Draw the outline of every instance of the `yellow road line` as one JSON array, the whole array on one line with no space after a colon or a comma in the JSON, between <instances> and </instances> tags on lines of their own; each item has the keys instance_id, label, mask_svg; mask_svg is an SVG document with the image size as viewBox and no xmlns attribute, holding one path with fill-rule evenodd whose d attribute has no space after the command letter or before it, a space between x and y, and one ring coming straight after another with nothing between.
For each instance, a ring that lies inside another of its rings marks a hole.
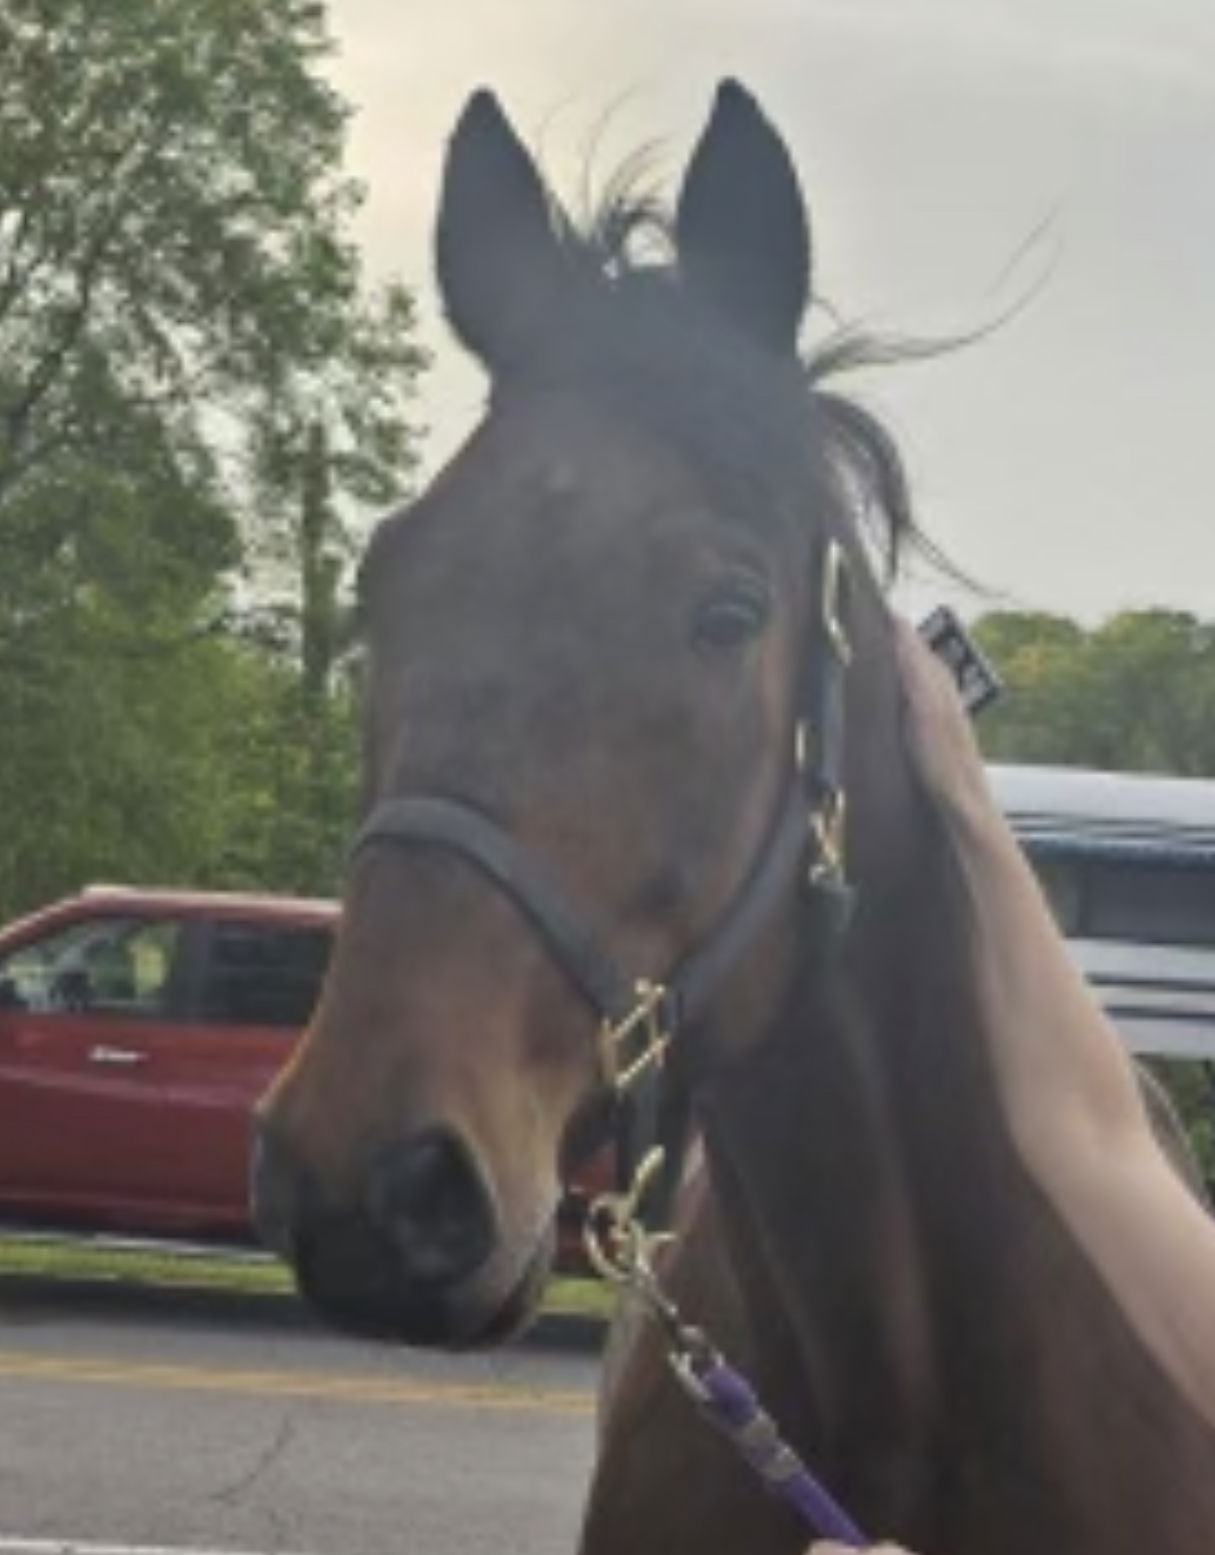
<instances>
[{"instance_id":1,"label":"yellow road line","mask_svg":"<svg viewBox=\"0 0 1215 1555\"><path fill-rule=\"evenodd\" d=\"M300 1371L237 1370L189 1365L31 1355L25 1352L0 1350L0 1378L218 1392L255 1396L334 1400L354 1403L451 1407L562 1414L587 1414L593 1409L593 1396L588 1391L531 1389L500 1384L429 1383L399 1379Z\"/></svg>"},{"instance_id":2,"label":"yellow road line","mask_svg":"<svg viewBox=\"0 0 1215 1555\"><path fill-rule=\"evenodd\" d=\"M214 1550L192 1546L168 1546L136 1545L69 1538L60 1539L13 1537L0 1532L0 1555L242 1555L236 1550Z\"/></svg>"}]
</instances>

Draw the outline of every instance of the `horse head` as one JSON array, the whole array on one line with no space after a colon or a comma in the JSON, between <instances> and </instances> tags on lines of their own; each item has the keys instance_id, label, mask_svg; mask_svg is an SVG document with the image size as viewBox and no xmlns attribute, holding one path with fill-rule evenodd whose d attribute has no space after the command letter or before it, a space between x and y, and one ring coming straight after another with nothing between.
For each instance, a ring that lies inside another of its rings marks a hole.
<instances>
[{"instance_id":1,"label":"horse head","mask_svg":"<svg viewBox=\"0 0 1215 1555\"><path fill-rule=\"evenodd\" d=\"M845 662L887 652L884 614L852 519L862 487L902 519L899 466L878 429L856 408L817 387L798 356L798 333L811 291L811 254L805 206L788 150L748 93L723 83L670 217L657 223L646 201L614 200L583 230L559 209L492 96L479 92L466 107L449 148L436 235L438 278L453 330L487 368L492 388L483 422L417 504L382 523L365 556L360 582L369 662L364 729L364 827L352 856L336 953L313 1023L262 1108L254 1195L262 1232L292 1260L303 1290L336 1322L417 1342L489 1343L530 1315L549 1265L562 1166L619 1086L611 1039L695 1035L695 1050L726 1060L768 1022L800 956L806 872L838 885L840 687Z\"/></svg>"}]
</instances>

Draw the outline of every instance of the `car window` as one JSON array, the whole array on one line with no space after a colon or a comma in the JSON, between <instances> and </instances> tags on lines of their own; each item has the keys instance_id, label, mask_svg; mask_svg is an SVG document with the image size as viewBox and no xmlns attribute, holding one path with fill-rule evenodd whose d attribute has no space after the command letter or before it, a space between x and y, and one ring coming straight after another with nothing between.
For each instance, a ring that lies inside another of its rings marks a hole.
<instances>
[{"instance_id":1,"label":"car window","mask_svg":"<svg viewBox=\"0 0 1215 1555\"><path fill-rule=\"evenodd\" d=\"M315 1006L330 954L332 937L329 929L305 926L277 926L237 921L219 921L213 927L201 1001L202 1019L225 1023L299 1028L306 1024Z\"/></svg>"},{"instance_id":2,"label":"car window","mask_svg":"<svg viewBox=\"0 0 1215 1555\"><path fill-rule=\"evenodd\" d=\"M103 917L78 921L10 953L0 964L0 1007L19 1008L45 1014L76 1013L155 1016L165 1013L182 933L180 921L126 917Z\"/></svg>"}]
</instances>

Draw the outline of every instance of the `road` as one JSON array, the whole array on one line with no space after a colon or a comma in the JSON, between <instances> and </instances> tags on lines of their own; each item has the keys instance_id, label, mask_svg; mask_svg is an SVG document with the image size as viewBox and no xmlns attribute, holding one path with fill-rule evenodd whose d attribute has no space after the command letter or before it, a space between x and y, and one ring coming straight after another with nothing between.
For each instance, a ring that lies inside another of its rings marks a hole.
<instances>
[{"instance_id":1,"label":"road","mask_svg":"<svg viewBox=\"0 0 1215 1555\"><path fill-rule=\"evenodd\" d=\"M571 1555L592 1452L594 1357L586 1352L520 1347L490 1356L454 1357L384 1349L262 1316L173 1306L105 1302L99 1307L0 1287L0 1555L45 1555L41 1541L338 1555Z\"/></svg>"}]
</instances>

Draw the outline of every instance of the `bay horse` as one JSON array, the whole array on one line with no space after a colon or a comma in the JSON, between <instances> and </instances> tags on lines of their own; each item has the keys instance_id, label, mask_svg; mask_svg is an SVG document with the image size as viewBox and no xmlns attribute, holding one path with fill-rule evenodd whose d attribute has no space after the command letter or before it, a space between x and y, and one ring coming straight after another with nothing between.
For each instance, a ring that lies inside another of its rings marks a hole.
<instances>
[{"instance_id":1,"label":"bay horse","mask_svg":"<svg viewBox=\"0 0 1215 1555\"><path fill-rule=\"evenodd\" d=\"M549 1264L562 1165L619 1087L617 1042L692 1100L711 1178L680 1210L689 1238L670 1274L696 1318L695 1256L716 1269L757 1386L787 1435L867 1530L937 1555L1207 1555L1215 1530L1215 1234L1154 1143L1127 1063L1077 976L988 794L964 719L889 610L870 551L913 534L897 451L877 421L827 385L830 370L865 357L854 341L802 363L797 338L812 286L808 218L788 149L749 94L727 81L692 157L673 214L659 231L645 202L613 201L582 229L563 214L490 93L475 94L457 125L446 163L436 239L438 278L453 330L487 367L493 388L484 422L417 504L379 527L360 575L369 659L364 734L364 824L352 857L336 954L312 1025L262 1107L253 1187L259 1227L293 1264L302 1291L335 1323L417 1344L498 1343L534 1313ZM587 1550L793 1555L806 1537L765 1501L742 1508L713 1445L685 1431L658 1381L646 1451L672 1455L637 1501L637 1389L618 1386L584 1538Z\"/></svg>"}]
</instances>

